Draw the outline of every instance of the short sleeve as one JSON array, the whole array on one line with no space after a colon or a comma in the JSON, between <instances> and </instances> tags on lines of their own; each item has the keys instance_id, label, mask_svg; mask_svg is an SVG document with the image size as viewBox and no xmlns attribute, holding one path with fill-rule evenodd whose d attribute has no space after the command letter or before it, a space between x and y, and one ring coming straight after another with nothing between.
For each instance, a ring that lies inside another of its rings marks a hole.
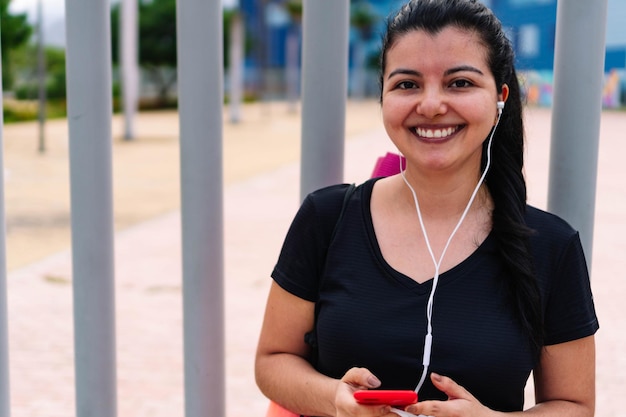
<instances>
[{"instance_id":1,"label":"short sleeve","mask_svg":"<svg viewBox=\"0 0 626 417\"><path fill-rule=\"evenodd\" d=\"M313 302L317 301L320 275L323 273L329 242L342 206L348 184L340 184L321 189L310 194L306 197L292 222L285 239L277 262L271 275L277 284L287 291L301 298Z\"/></svg>"},{"instance_id":2,"label":"short sleeve","mask_svg":"<svg viewBox=\"0 0 626 417\"><path fill-rule=\"evenodd\" d=\"M582 247L578 233L574 233L570 239L553 271L554 275L545 310L545 344L550 345L567 342L592 335L598 330L599 326L595 310L588 271Z\"/></svg>"}]
</instances>

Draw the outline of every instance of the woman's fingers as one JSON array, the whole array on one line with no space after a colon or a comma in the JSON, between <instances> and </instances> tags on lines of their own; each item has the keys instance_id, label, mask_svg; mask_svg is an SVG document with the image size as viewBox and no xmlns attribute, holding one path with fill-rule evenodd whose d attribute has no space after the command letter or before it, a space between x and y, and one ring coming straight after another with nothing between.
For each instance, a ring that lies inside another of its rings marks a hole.
<instances>
[{"instance_id":1,"label":"woman's fingers","mask_svg":"<svg viewBox=\"0 0 626 417\"><path fill-rule=\"evenodd\" d=\"M381 384L380 380L366 368L355 368L357 367L349 369L344 375L341 380L346 383L356 388L361 389L370 389L379 387Z\"/></svg>"},{"instance_id":2,"label":"woman's fingers","mask_svg":"<svg viewBox=\"0 0 626 417\"><path fill-rule=\"evenodd\" d=\"M431 379L435 387L447 395L448 401L423 401L405 408L407 411L413 414L420 415L440 417L447 417L458 416L471 417L484 415L487 410L480 402L463 387L450 378L433 373Z\"/></svg>"},{"instance_id":3,"label":"woman's fingers","mask_svg":"<svg viewBox=\"0 0 626 417\"><path fill-rule=\"evenodd\" d=\"M474 397L464 388L448 377L442 376L433 372L431 375L431 380L435 387L447 395L449 400L456 399L474 399Z\"/></svg>"}]
</instances>

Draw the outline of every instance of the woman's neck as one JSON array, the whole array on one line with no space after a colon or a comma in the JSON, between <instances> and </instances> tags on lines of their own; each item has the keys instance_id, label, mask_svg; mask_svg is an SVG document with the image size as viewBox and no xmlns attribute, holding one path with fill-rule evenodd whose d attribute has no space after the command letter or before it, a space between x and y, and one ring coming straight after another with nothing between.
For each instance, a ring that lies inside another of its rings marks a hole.
<instances>
[{"instance_id":1,"label":"woman's neck","mask_svg":"<svg viewBox=\"0 0 626 417\"><path fill-rule=\"evenodd\" d=\"M449 220L458 219L465 210L480 178L477 174L471 177L459 175L453 177L433 176L426 177L413 174L409 167L404 173L406 180L415 192L423 218ZM485 207L491 207L491 198L486 185L483 184L478 191L470 209L472 211ZM399 177L402 199L415 211L413 196L411 190L403 180Z\"/></svg>"}]
</instances>

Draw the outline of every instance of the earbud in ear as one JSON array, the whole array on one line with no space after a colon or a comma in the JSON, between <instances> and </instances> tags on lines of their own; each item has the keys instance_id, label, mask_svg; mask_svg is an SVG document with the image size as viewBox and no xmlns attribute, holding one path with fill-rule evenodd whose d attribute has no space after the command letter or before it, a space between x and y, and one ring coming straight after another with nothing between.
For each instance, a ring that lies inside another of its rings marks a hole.
<instances>
[{"instance_id":1,"label":"earbud in ear","mask_svg":"<svg viewBox=\"0 0 626 417\"><path fill-rule=\"evenodd\" d=\"M497 101L497 107L499 116L501 113L502 115L503 108L504 110L505 102L503 101Z\"/></svg>"}]
</instances>

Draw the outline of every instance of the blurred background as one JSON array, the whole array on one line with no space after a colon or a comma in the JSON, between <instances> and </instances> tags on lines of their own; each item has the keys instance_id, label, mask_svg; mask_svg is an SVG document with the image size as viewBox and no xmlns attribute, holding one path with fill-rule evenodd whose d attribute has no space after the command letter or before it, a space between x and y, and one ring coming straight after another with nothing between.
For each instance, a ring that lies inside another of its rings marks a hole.
<instances>
[{"instance_id":1,"label":"blurred background","mask_svg":"<svg viewBox=\"0 0 626 417\"><path fill-rule=\"evenodd\" d=\"M116 0L109 3L112 55L114 218L116 233L116 289L119 416L177 417L183 415L181 258L180 243L180 142L176 58L176 0ZM6 226L12 410L15 417L64 417L74 415L74 360L72 356L72 273L70 246L69 136L66 115L65 0L0 0L4 126ZM253 357L270 273L291 218L297 209L301 124L300 99L302 0L223 0L224 123L225 243L226 319L227 416L262 415L268 403L254 384ZM623 134L626 124L626 0L608 0L606 40L600 158L592 282L603 328L598 339L598 416L621 416L626 366L626 335L623 325L626 280L622 280L625 250ZM544 209L547 201L557 0L484 0L501 19L516 50L518 72L527 102L528 156L525 161L530 203ZM393 149L382 126L378 96L378 55L385 18L405 0L350 0L348 103L345 121L346 155L345 181L357 182L369 177L377 157ZM135 139L127 131L133 116L137 120ZM241 116L231 112L236 103L243 103ZM137 91L128 98L129 85ZM136 68L137 78L128 76Z\"/></svg>"},{"instance_id":2,"label":"blurred background","mask_svg":"<svg viewBox=\"0 0 626 417\"><path fill-rule=\"evenodd\" d=\"M225 71L225 99L229 100L229 91L236 87L242 88L244 101L298 99L302 0L223 0L224 59ZM38 116L37 103L41 84L45 85L46 103L46 118L63 117L65 108L65 77L64 62L65 28L64 17L65 5L63 0L0 0L2 21L2 56L6 122L34 119ZM522 84L529 104L551 107L557 0L485 0L502 21L515 47ZM133 0L137 8L138 53L137 64L139 70L138 109L176 108L176 49L175 0ZM377 70L380 35L386 16L401 4L403 0L351 0L351 13L349 80L349 97L356 98L376 97L378 90ZM626 1L609 0L606 38L604 108L622 108L626 102L626 11ZM120 0L111 1L111 30L113 54L115 111L120 109L120 25ZM234 46L243 48L241 86L233 86L229 70L233 65L231 50ZM235 29L241 30L241 44L233 46Z\"/></svg>"}]
</instances>

